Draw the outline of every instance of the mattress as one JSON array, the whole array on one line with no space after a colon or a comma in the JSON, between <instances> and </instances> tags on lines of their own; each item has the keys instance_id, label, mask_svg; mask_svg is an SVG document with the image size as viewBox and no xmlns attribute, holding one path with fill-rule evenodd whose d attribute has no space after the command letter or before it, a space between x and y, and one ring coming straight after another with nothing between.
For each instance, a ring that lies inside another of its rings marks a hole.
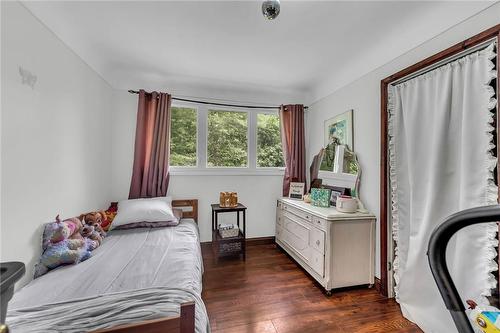
<instances>
[{"instance_id":1,"label":"mattress","mask_svg":"<svg viewBox=\"0 0 500 333\"><path fill-rule=\"evenodd\" d=\"M201 299L203 266L197 225L192 219L182 219L178 226L161 228L146 228L111 231L100 247L95 250L92 257L78 265L61 267L31 282L15 294L8 306L7 322L15 326L20 322L25 314L35 315L36 309L47 309L46 305L90 299L108 295L124 295L124 292L150 289L183 291L196 301L197 332L206 332L209 328L205 307Z\"/></svg>"}]
</instances>

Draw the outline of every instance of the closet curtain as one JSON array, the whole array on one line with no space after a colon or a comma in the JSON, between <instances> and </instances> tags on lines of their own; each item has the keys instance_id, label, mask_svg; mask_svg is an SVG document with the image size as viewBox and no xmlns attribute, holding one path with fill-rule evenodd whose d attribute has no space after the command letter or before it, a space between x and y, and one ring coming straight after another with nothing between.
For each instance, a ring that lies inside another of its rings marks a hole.
<instances>
[{"instance_id":1,"label":"closet curtain","mask_svg":"<svg viewBox=\"0 0 500 333\"><path fill-rule=\"evenodd\" d=\"M417 324L426 332L457 332L452 320L441 298L430 271L426 254L430 234L448 215L464 209L497 203L497 188L493 180L493 172L497 161L492 152L495 146L493 139L493 110L496 104L493 88L488 85L495 76L494 65L491 60L495 57L493 44L486 49L472 54L406 82L389 88L389 146L393 233L396 244L394 264L395 294L404 316ZM447 254L448 266L463 300L473 299L480 303L487 303L486 297L496 285L495 277L490 273L497 268L494 262L497 226L493 223L469 227L456 234L448 248Z\"/></svg>"},{"instance_id":2,"label":"closet curtain","mask_svg":"<svg viewBox=\"0 0 500 333\"><path fill-rule=\"evenodd\" d=\"M147 93L143 90L139 91L135 144L134 159L132 176L129 195L129 199L163 196L165 196L167 192L169 177L170 126L171 116L171 95L157 92Z\"/></svg>"},{"instance_id":3,"label":"closet curtain","mask_svg":"<svg viewBox=\"0 0 500 333\"><path fill-rule=\"evenodd\" d=\"M304 122L304 106L300 104L295 105L282 105L279 112L281 132L281 137L283 152L285 163L285 171L283 183L283 196L289 196L290 182L301 182L306 183L305 129ZM307 189L306 185L303 189Z\"/></svg>"}]
</instances>

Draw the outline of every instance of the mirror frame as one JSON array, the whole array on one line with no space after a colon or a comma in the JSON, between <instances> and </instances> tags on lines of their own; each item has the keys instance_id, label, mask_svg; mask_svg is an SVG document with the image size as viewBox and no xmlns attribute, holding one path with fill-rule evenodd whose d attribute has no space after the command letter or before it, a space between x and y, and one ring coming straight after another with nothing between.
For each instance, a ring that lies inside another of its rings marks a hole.
<instances>
[{"instance_id":1,"label":"mirror frame","mask_svg":"<svg viewBox=\"0 0 500 333\"><path fill-rule=\"evenodd\" d=\"M344 153L346 149L346 145L337 145L336 150L333 171L319 170L318 177L322 179L325 185L329 185L349 188L350 189L356 189L357 196L359 196L358 190L359 180L361 175L361 171L360 169L356 175L348 173L340 172L335 172L343 168L343 161ZM343 158L338 158L341 156ZM355 152L352 153L356 154ZM357 155L356 158L357 161ZM358 163L359 166L359 160Z\"/></svg>"}]
</instances>

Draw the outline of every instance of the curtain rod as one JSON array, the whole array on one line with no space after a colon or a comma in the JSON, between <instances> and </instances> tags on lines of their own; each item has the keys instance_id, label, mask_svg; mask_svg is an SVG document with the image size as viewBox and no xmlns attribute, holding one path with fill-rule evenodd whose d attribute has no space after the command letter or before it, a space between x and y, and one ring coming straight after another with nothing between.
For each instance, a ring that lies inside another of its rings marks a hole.
<instances>
[{"instance_id":1,"label":"curtain rod","mask_svg":"<svg viewBox=\"0 0 500 333\"><path fill-rule=\"evenodd\" d=\"M464 50L456 54L437 62L408 75L400 79L390 83L390 85L395 86L402 83L427 73L433 70L443 66L456 60L478 51L482 50L493 44L497 45L496 37L487 40L481 43Z\"/></svg>"},{"instance_id":2,"label":"curtain rod","mask_svg":"<svg viewBox=\"0 0 500 333\"><path fill-rule=\"evenodd\" d=\"M182 98L176 97L172 97L172 101L173 100L188 102L200 104L219 106L232 107L242 108L253 109L280 109L280 106L259 106L245 105L231 104L221 103L211 102L196 100ZM128 90L129 93L134 94L139 94L139 91L133 90ZM308 106L304 106L304 109L308 109Z\"/></svg>"}]
</instances>

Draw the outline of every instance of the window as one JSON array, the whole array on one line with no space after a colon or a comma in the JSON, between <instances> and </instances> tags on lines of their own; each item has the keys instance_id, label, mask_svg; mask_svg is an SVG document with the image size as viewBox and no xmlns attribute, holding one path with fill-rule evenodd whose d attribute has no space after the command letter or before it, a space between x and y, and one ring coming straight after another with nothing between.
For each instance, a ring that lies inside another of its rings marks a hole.
<instances>
[{"instance_id":1,"label":"window","mask_svg":"<svg viewBox=\"0 0 500 333\"><path fill-rule=\"evenodd\" d=\"M280 127L279 116L276 114L269 114L259 113L257 116L257 167L283 167L284 163L282 151L282 147L280 135Z\"/></svg>"},{"instance_id":2,"label":"window","mask_svg":"<svg viewBox=\"0 0 500 333\"><path fill-rule=\"evenodd\" d=\"M209 110L207 120L207 167L248 167L248 114L245 112L241 112L214 110Z\"/></svg>"},{"instance_id":3,"label":"window","mask_svg":"<svg viewBox=\"0 0 500 333\"><path fill-rule=\"evenodd\" d=\"M171 120L170 160L170 165L175 166L192 167L197 165L197 110L193 108L179 107L172 107Z\"/></svg>"},{"instance_id":4,"label":"window","mask_svg":"<svg viewBox=\"0 0 500 333\"><path fill-rule=\"evenodd\" d=\"M189 102L172 105L171 122L170 163L172 174L187 175L233 175L237 174L252 175L282 175L284 163L282 153L279 116L276 112L264 110L256 110L234 109L202 105L192 106Z\"/></svg>"}]
</instances>

